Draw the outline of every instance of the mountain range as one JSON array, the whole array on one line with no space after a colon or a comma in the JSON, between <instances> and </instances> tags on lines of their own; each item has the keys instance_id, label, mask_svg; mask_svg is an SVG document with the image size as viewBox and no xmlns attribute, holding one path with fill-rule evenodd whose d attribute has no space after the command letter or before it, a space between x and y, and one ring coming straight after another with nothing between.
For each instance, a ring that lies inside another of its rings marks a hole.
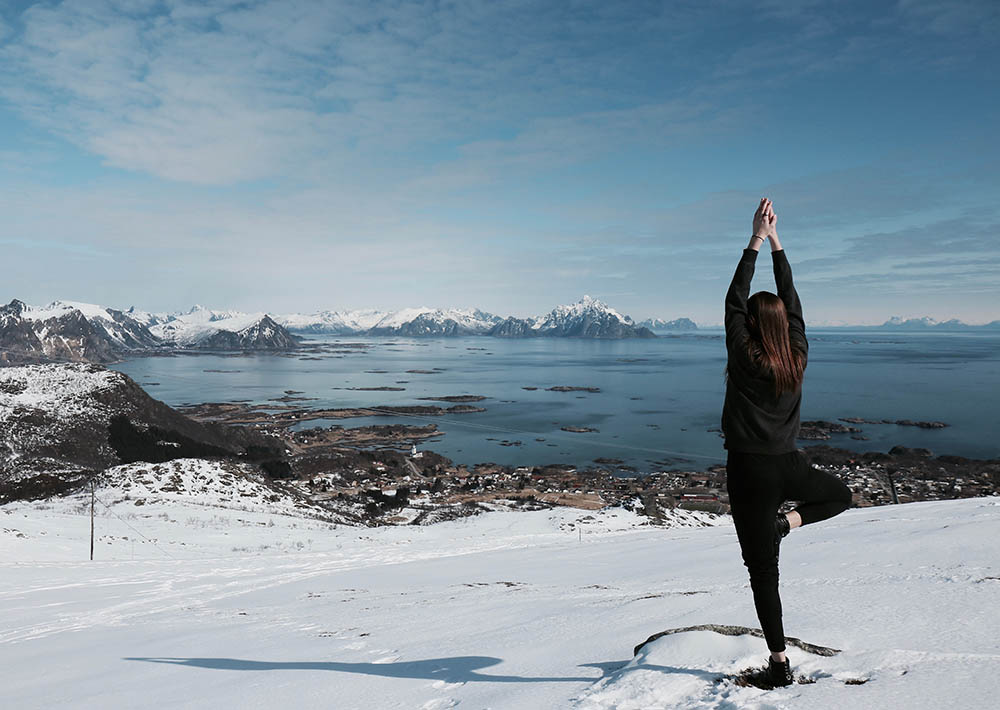
<instances>
[{"instance_id":1,"label":"mountain range","mask_svg":"<svg viewBox=\"0 0 1000 710\"><path fill-rule=\"evenodd\" d=\"M929 317L912 318L904 319L897 316L893 316L881 325L871 326L856 326L854 327L887 328L902 330L914 330L918 331L930 329L941 330L990 329L1000 329L1000 320L996 320L980 325L973 325L967 324L957 319L952 319L945 321L938 321Z\"/></svg>"},{"instance_id":2,"label":"mountain range","mask_svg":"<svg viewBox=\"0 0 1000 710\"><path fill-rule=\"evenodd\" d=\"M52 361L81 361L107 363L144 353L154 354L174 349L216 351L287 351L296 349L308 335L432 337L485 336L508 338L565 337L610 339L658 337L654 331L693 331L699 328L690 318L668 320L649 318L639 323L597 299L585 294L577 303L557 306L544 315L524 318L500 316L477 309L416 307L392 311L374 309L326 310L311 314L292 313L284 315L210 309L197 304L188 311L148 312L132 307L124 310L73 301L55 301L45 306L31 306L17 299L0 307L0 365ZM879 328L906 331L949 331L975 329L1000 329L1000 321L971 326L956 319L940 322L928 317L903 319L895 315L880 326L842 326L854 328Z\"/></svg>"},{"instance_id":3,"label":"mountain range","mask_svg":"<svg viewBox=\"0 0 1000 710\"><path fill-rule=\"evenodd\" d=\"M407 308L395 312L370 309L282 315L212 310L197 304L188 311L152 313L131 307L124 311L75 301L56 301L38 308L15 299L0 308L0 365L61 360L107 363L145 352L153 353L174 348L217 351L285 351L295 349L308 334L423 337L484 336L513 338L536 337L625 338L656 338L650 327L640 324L587 294L575 304L557 306L547 314L532 318L502 317L476 309ZM652 325L672 329L695 327L687 318L674 321L647 321Z\"/></svg>"}]
</instances>

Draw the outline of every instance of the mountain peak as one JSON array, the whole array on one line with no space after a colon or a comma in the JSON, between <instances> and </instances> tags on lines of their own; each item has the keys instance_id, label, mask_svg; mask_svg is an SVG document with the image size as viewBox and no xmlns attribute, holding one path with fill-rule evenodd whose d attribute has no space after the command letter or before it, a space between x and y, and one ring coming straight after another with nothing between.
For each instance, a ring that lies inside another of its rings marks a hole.
<instances>
[{"instance_id":1,"label":"mountain peak","mask_svg":"<svg viewBox=\"0 0 1000 710\"><path fill-rule=\"evenodd\" d=\"M602 308L606 308L609 306L597 298L593 297L586 293L575 305L581 305L585 307Z\"/></svg>"}]
</instances>

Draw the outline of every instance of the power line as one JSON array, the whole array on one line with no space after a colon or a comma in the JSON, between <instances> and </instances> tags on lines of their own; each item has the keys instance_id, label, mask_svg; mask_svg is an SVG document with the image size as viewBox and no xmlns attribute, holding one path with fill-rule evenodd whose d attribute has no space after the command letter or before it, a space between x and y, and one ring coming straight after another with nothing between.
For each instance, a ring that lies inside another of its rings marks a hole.
<instances>
[{"instance_id":1,"label":"power line","mask_svg":"<svg viewBox=\"0 0 1000 710\"><path fill-rule=\"evenodd\" d=\"M93 497L105 507L113 516L117 518L135 533L172 559L178 559L162 548L154 541L144 535L113 510L111 506L106 503L92 492Z\"/></svg>"}]
</instances>

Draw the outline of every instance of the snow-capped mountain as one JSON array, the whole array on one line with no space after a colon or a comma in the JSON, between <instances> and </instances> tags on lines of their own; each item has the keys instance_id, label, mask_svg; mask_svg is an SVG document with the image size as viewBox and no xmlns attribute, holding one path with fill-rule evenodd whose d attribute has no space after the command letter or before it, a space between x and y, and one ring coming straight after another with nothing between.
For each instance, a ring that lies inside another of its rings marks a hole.
<instances>
[{"instance_id":1,"label":"snow-capped mountain","mask_svg":"<svg viewBox=\"0 0 1000 710\"><path fill-rule=\"evenodd\" d=\"M368 335L397 335L416 336L439 335L455 336L470 335L483 335L503 320L501 317L475 309L438 309L420 308L418 309L406 309L387 315L368 330Z\"/></svg>"},{"instance_id":2,"label":"snow-capped mountain","mask_svg":"<svg viewBox=\"0 0 1000 710\"><path fill-rule=\"evenodd\" d=\"M656 337L651 331L597 299L586 294L578 303L557 306L546 315L527 318L503 317L475 308L461 308L434 309L427 307L407 308L394 311L367 310L327 311L309 315L295 314L276 316L275 320L293 332L342 335L460 336L485 335L500 337L588 337L603 338Z\"/></svg>"},{"instance_id":3,"label":"snow-capped mountain","mask_svg":"<svg viewBox=\"0 0 1000 710\"><path fill-rule=\"evenodd\" d=\"M220 329L197 342L197 347L205 349L220 350L286 350L296 348L301 337L293 335L266 314L240 330L234 331L227 329Z\"/></svg>"},{"instance_id":4,"label":"snow-capped mountain","mask_svg":"<svg viewBox=\"0 0 1000 710\"><path fill-rule=\"evenodd\" d=\"M652 330L668 330L681 331L696 330L697 326L693 321L687 318L680 318L668 321L663 319L655 318L650 318L639 322L639 325L646 327Z\"/></svg>"},{"instance_id":5,"label":"snow-capped mountain","mask_svg":"<svg viewBox=\"0 0 1000 710\"><path fill-rule=\"evenodd\" d=\"M366 331L387 315L386 311L375 309L357 309L359 310L337 311L326 310L313 314L291 314L274 316L274 320L292 332L337 335L348 335L362 333Z\"/></svg>"},{"instance_id":6,"label":"snow-capped mountain","mask_svg":"<svg viewBox=\"0 0 1000 710\"><path fill-rule=\"evenodd\" d=\"M197 305L185 313L168 314L164 317L160 314L151 314L159 321L150 326L150 331L165 342L184 347L225 350L283 350L296 347L300 339L265 313L260 312L248 314L237 311L216 311Z\"/></svg>"},{"instance_id":7,"label":"snow-capped mountain","mask_svg":"<svg viewBox=\"0 0 1000 710\"><path fill-rule=\"evenodd\" d=\"M276 316L275 320L293 332L341 335L360 335L449 336L484 335L503 318L477 309L438 308L418 307L391 311L368 309L341 311L323 311L312 315L294 314Z\"/></svg>"},{"instance_id":8,"label":"snow-capped mountain","mask_svg":"<svg viewBox=\"0 0 1000 710\"><path fill-rule=\"evenodd\" d=\"M4 362L26 362L51 359L98 362L111 362L119 359L124 352L157 347L161 342L145 325L121 311L96 305L71 301L55 301L43 307L35 307L16 299L0 308L0 359Z\"/></svg>"},{"instance_id":9,"label":"snow-capped mountain","mask_svg":"<svg viewBox=\"0 0 1000 710\"><path fill-rule=\"evenodd\" d=\"M488 334L499 337L571 337L606 338L657 337L648 328L635 324L629 316L623 315L604 303L585 294L582 299L574 304L557 306L546 315L531 319L521 319L509 317L490 330Z\"/></svg>"},{"instance_id":10,"label":"snow-capped mountain","mask_svg":"<svg viewBox=\"0 0 1000 710\"><path fill-rule=\"evenodd\" d=\"M1000 321L995 321L979 326L971 325L954 318L946 321L938 321L929 317L909 318L905 319L898 316L893 316L879 327L892 328L904 330L923 330L928 329L951 330L973 328L1000 328Z\"/></svg>"},{"instance_id":11,"label":"snow-capped mountain","mask_svg":"<svg viewBox=\"0 0 1000 710\"><path fill-rule=\"evenodd\" d=\"M128 354L174 346L219 350L286 350L296 348L300 339L264 313L247 314L236 311L214 311L199 305L181 313L150 313L131 307L126 311L73 301L56 301L37 308L15 299L0 308L0 364L11 364L48 361L78 361L104 363L119 361Z\"/></svg>"},{"instance_id":12,"label":"snow-capped mountain","mask_svg":"<svg viewBox=\"0 0 1000 710\"><path fill-rule=\"evenodd\" d=\"M124 311L75 301L55 301L43 307L33 307L16 300L0 309L0 363L10 364L50 360L74 360L106 363L120 360L124 354L143 349L174 347L219 350L287 350L297 347L302 338L292 332L314 334L425 337L486 335L500 337L564 337L609 338L657 337L645 324L639 324L599 300L586 295L576 303L557 306L547 314L530 318L503 317L475 308L439 308L419 307L388 311L376 309L327 310L312 314L270 315L264 312L248 313L232 310L214 310L197 304L185 312L147 312L132 306ZM686 329L696 327L687 318L669 322L652 321L667 329Z\"/></svg>"}]
</instances>

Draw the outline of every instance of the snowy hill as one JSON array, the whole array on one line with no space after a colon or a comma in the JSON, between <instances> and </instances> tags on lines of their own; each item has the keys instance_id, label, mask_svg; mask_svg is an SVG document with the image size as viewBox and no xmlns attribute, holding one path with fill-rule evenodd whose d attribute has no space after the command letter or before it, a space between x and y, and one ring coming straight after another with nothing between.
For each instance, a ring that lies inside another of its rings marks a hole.
<instances>
[{"instance_id":1,"label":"snowy hill","mask_svg":"<svg viewBox=\"0 0 1000 710\"><path fill-rule=\"evenodd\" d=\"M711 624L758 626L734 530L726 517L709 527L654 528L622 509L494 512L439 524L359 529L297 515L186 504L171 490L136 507L133 498L117 500L115 486L98 490L95 562L89 562L89 495L0 505L0 613L6 621L0 633L5 706L20 708L242 707L437 708L721 709L738 708L893 708L990 707L1000 691L1000 568L994 546L1000 531L1000 498L967 499L850 510L831 520L796 530L782 543L782 595L786 633L841 651L825 658L789 645L788 655L802 683L771 691L738 686L723 676L765 661L767 650L762 639L696 631L665 635L633 657L632 646L665 629ZM184 490L200 485L197 478L183 478Z\"/></svg>"},{"instance_id":2,"label":"snowy hill","mask_svg":"<svg viewBox=\"0 0 1000 710\"><path fill-rule=\"evenodd\" d=\"M281 461L283 446L279 440L252 429L196 422L152 397L127 375L96 364L64 363L0 368L0 501L22 498L40 498L74 489L96 473L122 463L139 460L160 461L192 456L251 459L258 462Z\"/></svg>"},{"instance_id":3,"label":"snowy hill","mask_svg":"<svg viewBox=\"0 0 1000 710\"><path fill-rule=\"evenodd\" d=\"M318 519L330 522L355 523L324 508L309 504L299 495L264 476L256 467L241 462L183 458L160 463L136 462L112 467L97 475L97 493L106 505L156 506L175 509L190 506Z\"/></svg>"}]
</instances>

